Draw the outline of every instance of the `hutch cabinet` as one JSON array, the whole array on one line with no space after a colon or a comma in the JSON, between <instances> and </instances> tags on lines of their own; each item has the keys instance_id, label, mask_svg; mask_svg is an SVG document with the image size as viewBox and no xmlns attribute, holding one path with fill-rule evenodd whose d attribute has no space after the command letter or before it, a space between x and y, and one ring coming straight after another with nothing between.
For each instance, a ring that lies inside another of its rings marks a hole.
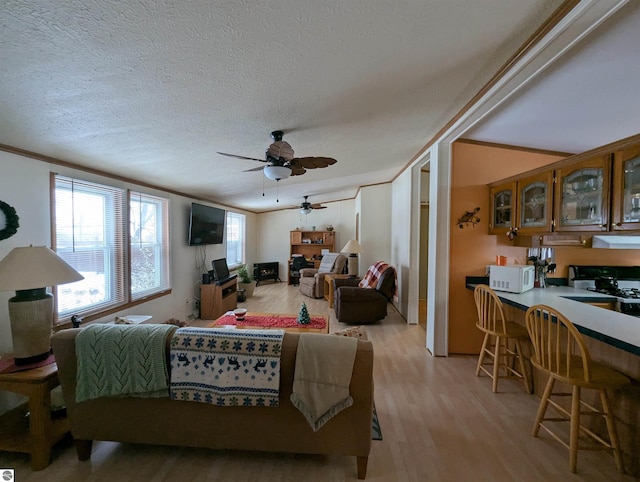
<instances>
[{"instance_id":1,"label":"hutch cabinet","mask_svg":"<svg viewBox=\"0 0 640 482\"><path fill-rule=\"evenodd\" d=\"M618 151L614 154L613 169L611 225L611 230L640 230L640 146L636 146L625 150Z\"/></svg>"},{"instance_id":2,"label":"hutch cabinet","mask_svg":"<svg viewBox=\"0 0 640 482\"><path fill-rule=\"evenodd\" d=\"M297 284L297 276L292 272L291 265L293 258L299 256L303 256L307 261L312 262L315 268L319 267L322 254L322 250L327 250L327 252L335 252L335 231L290 231L290 251L288 275L288 284Z\"/></svg>"},{"instance_id":3,"label":"hutch cabinet","mask_svg":"<svg viewBox=\"0 0 640 482\"><path fill-rule=\"evenodd\" d=\"M586 159L572 164L564 165L556 170L557 181L556 185L555 224L554 231L606 231L608 226L610 173L611 169L610 154Z\"/></svg>"}]
</instances>

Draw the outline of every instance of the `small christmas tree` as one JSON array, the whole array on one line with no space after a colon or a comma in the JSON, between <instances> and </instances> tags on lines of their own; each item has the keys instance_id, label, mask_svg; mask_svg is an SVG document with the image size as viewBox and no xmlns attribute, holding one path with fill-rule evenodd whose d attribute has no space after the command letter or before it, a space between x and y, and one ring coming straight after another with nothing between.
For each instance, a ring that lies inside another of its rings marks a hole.
<instances>
[{"instance_id":1,"label":"small christmas tree","mask_svg":"<svg viewBox=\"0 0 640 482\"><path fill-rule=\"evenodd\" d=\"M302 303L297 320L297 323L306 325L311 323L310 315L309 315L307 307L305 303Z\"/></svg>"}]
</instances>

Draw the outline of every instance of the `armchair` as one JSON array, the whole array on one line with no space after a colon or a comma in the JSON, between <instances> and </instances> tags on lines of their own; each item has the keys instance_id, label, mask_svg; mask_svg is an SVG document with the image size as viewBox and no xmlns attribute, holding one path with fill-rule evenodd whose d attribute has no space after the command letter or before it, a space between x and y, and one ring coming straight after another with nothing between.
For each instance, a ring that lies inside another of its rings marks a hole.
<instances>
[{"instance_id":1,"label":"armchair","mask_svg":"<svg viewBox=\"0 0 640 482\"><path fill-rule=\"evenodd\" d=\"M324 256L318 269L310 268L305 268L300 270L300 277L299 281L301 293L312 298L322 298L324 295L324 278L327 273L343 273L347 265L347 256L336 253L329 253Z\"/></svg>"},{"instance_id":2,"label":"armchair","mask_svg":"<svg viewBox=\"0 0 640 482\"><path fill-rule=\"evenodd\" d=\"M358 286L361 280L351 278L334 280L335 292L334 296L335 300L334 304L336 316L339 322L358 324L371 323L385 318L387 314L387 303L396 296L396 271L392 266L388 266L380 275L374 288L364 288ZM371 271L376 265L372 265L367 273Z\"/></svg>"}]
</instances>

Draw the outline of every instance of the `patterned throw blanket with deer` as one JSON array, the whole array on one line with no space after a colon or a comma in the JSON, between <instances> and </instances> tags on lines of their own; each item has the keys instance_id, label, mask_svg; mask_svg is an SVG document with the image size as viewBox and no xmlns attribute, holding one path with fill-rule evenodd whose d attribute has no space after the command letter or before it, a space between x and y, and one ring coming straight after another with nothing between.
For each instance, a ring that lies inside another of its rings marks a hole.
<instances>
[{"instance_id":1,"label":"patterned throw blanket with deer","mask_svg":"<svg viewBox=\"0 0 640 482\"><path fill-rule=\"evenodd\" d=\"M280 357L284 330L246 330L194 328L187 327L176 330L171 341L170 357L171 365L170 390L171 399L200 402L222 406L260 406L275 407L279 405Z\"/></svg>"}]
</instances>

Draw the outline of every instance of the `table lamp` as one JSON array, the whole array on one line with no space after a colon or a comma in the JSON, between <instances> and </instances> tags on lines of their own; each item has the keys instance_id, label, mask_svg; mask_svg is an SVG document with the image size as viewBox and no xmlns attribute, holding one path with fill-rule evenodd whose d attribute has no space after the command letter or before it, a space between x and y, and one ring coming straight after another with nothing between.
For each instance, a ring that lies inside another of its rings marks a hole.
<instances>
[{"instance_id":1,"label":"table lamp","mask_svg":"<svg viewBox=\"0 0 640 482\"><path fill-rule=\"evenodd\" d=\"M47 287L81 280L84 277L69 265L53 251L46 246L14 248L0 263L0 291L16 291L16 295L9 300L9 314L13 344L13 353L16 365L24 365L44 360L49 356L53 319L53 295L46 292Z\"/></svg>"},{"instance_id":2,"label":"table lamp","mask_svg":"<svg viewBox=\"0 0 640 482\"><path fill-rule=\"evenodd\" d=\"M362 253L364 252L357 240L349 240L341 251L341 253L349 254L348 259L348 274L352 277L358 277L358 253Z\"/></svg>"}]
</instances>

